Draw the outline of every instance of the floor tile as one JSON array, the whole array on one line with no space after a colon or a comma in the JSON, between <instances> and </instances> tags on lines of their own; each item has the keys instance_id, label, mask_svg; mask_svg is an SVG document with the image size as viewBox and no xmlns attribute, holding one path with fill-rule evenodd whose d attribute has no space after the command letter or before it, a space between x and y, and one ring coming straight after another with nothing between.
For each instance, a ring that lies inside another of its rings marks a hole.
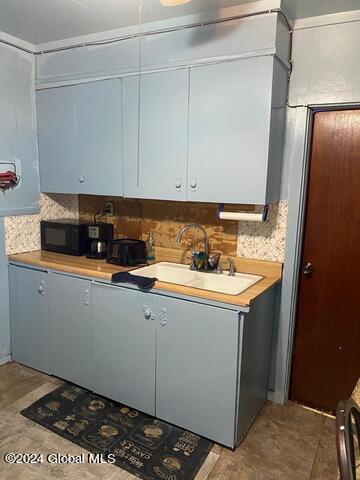
<instances>
[{"instance_id":1,"label":"floor tile","mask_svg":"<svg viewBox=\"0 0 360 480\"><path fill-rule=\"evenodd\" d=\"M220 457L219 455L211 451L205 461L195 478L195 480L204 480L208 479L210 472L211 472L218 461Z\"/></svg>"},{"instance_id":2,"label":"floor tile","mask_svg":"<svg viewBox=\"0 0 360 480\"><path fill-rule=\"evenodd\" d=\"M36 401L57 388L59 387L52 382L49 381L34 389L30 392L23 396L19 399L4 408L5 410L11 408L9 409L14 409L18 412L26 408Z\"/></svg>"},{"instance_id":3,"label":"floor tile","mask_svg":"<svg viewBox=\"0 0 360 480\"><path fill-rule=\"evenodd\" d=\"M306 411L300 411L300 407L293 405L280 406L268 404L256 420L245 439L234 452L224 451L221 456L227 456L250 467L260 478L264 477L272 480L301 480L308 479L314 462L325 417Z\"/></svg>"},{"instance_id":4,"label":"floor tile","mask_svg":"<svg viewBox=\"0 0 360 480\"><path fill-rule=\"evenodd\" d=\"M14 402L33 390L35 388L49 381L49 376L26 367L24 367L14 362L10 362L1 366L0 367L0 408Z\"/></svg>"},{"instance_id":5,"label":"floor tile","mask_svg":"<svg viewBox=\"0 0 360 480\"><path fill-rule=\"evenodd\" d=\"M337 456L335 438L335 420L327 418L324 424L324 428L319 443L310 476L310 480L335 480L339 479Z\"/></svg>"},{"instance_id":6,"label":"floor tile","mask_svg":"<svg viewBox=\"0 0 360 480\"><path fill-rule=\"evenodd\" d=\"M263 474L256 471L234 456L224 455L219 458L213 469L209 475L207 480L269 480L269 477L267 477Z\"/></svg>"},{"instance_id":7,"label":"floor tile","mask_svg":"<svg viewBox=\"0 0 360 480\"><path fill-rule=\"evenodd\" d=\"M292 403L282 406L267 403L253 425L245 439L235 451L216 445L213 448L198 474L195 480L337 480L337 463L335 443L334 420L301 407ZM86 450L38 425L21 415L20 411L58 386L62 381L15 363L10 363L0 368L0 480L51 480L55 479L72 480L137 480L135 476L112 465L59 465L46 463L41 465L9 465L4 463L2 455L6 452L11 451L22 453L67 453L75 455L82 453L88 454Z\"/></svg>"}]
</instances>

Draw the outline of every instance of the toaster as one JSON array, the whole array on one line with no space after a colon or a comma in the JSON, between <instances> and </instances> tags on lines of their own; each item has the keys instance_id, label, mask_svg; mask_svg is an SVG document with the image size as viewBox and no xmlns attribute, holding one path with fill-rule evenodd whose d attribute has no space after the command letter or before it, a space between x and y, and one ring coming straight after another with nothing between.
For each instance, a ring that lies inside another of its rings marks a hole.
<instances>
[{"instance_id":1,"label":"toaster","mask_svg":"<svg viewBox=\"0 0 360 480\"><path fill-rule=\"evenodd\" d=\"M109 242L107 254L107 262L113 264L124 266L132 266L146 263L147 259L146 244L144 241L135 239L125 238L120 239L116 239Z\"/></svg>"}]
</instances>

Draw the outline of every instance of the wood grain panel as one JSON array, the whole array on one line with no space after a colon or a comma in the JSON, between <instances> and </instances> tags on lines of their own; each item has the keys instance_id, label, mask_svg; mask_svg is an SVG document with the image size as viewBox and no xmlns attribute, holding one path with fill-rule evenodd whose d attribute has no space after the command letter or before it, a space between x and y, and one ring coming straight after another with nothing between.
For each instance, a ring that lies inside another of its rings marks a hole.
<instances>
[{"instance_id":1,"label":"wood grain panel","mask_svg":"<svg viewBox=\"0 0 360 480\"><path fill-rule=\"evenodd\" d=\"M92 221L94 212L100 211L104 206L106 201L112 201L114 205L114 217L105 217L104 221L115 224L115 237L124 236L146 240L150 231L154 231L155 245L177 249L203 249L202 234L194 230L187 233L184 237L180 245L176 243L176 237L180 229L188 223L199 223L208 231L211 251L230 256L236 256L237 249L238 221L222 221L217 218L217 204L201 203L122 199L115 197L100 197L88 195L80 195L79 199L80 219L84 221ZM254 211L254 205L226 205L226 211Z\"/></svg>"},{"instance_id":2,"label":"wood grain panel","mask_svg":"<svg viewBox=\"0 0 360 480\"><path fill-rule=\"evenodd\" d=\"M339 401L349 397L360 374L359 352L360 338L360 318L358 302L359 293L358 278L360 267L360 110L321 112L315 115L311 156L302 264L311 263L315 271L306 277L301 271L300 277L298 307L292 377L291 398L310 406L334 412Z\"/></svg>"}]
</instances>

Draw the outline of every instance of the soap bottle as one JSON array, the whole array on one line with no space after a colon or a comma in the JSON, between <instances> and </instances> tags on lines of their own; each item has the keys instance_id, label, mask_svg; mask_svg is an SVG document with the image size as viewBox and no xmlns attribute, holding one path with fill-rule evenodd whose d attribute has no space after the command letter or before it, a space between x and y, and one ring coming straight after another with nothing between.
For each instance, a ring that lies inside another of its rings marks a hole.
<instances>
[{"instance_id":1,"label":"soap bottle","mask_svg":"<svg viewBox=\"0 0 360 480\"><path fill-rule=\"evenodd\" d=\"M154 236L153 231L150 231L149 234L147 241L147 260L151 261L155 260L154 241Z\"/></svg>"}]
</instances>

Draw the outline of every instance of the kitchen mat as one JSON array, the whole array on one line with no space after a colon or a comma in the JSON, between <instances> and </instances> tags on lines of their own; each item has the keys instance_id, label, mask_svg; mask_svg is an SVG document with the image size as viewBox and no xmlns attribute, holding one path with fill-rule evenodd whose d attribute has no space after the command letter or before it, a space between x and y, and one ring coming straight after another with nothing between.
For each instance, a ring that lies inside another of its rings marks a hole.
<instances>
[{"instance_id":1,"label":"kitchen mat","mask_svg":"<svg viewBox=\"0 0 360 480\"><path fill-rule=\"evenodd\" d=\"M20 413L26 417L95 454L101 454L115 465L145 480L163 479L170 480L193 480L214 444L206 439L123 405L94 394L87 390L66 382L65 384L35 402Z\"/></svg>"}]
</instances>

